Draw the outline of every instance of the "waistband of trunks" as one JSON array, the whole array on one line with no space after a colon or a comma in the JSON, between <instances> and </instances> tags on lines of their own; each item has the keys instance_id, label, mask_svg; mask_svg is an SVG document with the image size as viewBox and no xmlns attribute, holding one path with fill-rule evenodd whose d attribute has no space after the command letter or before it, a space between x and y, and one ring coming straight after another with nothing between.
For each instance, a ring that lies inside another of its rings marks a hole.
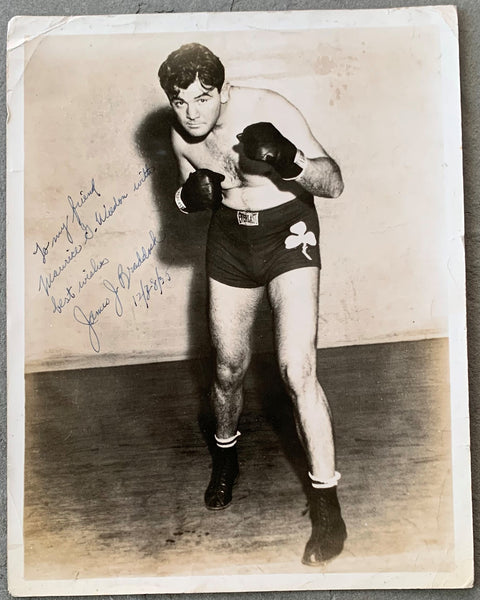
<instances>
[{"instance_id":1,"label":"waistband of trunks","mask_svg":"<svg viewBox=\"0 0 480 600\"><path fill-rule=\"evenodd\" d=\"M266 225L271 222L275 222L279 219L283 220L288 219L290 214L296 215L301 207L302 203L306 209L314 207L313 197L310 193L306 192L284 203L277 206L256 211L234 209L222 204L216 212L223 219L234 222L239 223L239 219L244 219L256 225Z\"/></svg>"}]
</instances>

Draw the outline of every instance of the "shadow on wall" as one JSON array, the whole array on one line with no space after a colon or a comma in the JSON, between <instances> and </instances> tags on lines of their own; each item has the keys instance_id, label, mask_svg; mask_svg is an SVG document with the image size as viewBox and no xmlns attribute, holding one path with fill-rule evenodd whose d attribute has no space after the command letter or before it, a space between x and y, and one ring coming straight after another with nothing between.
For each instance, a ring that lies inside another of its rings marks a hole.
<instances>
[{"instance_id":1,"label":"shadow on wall","mask_svg":"<svg viewBox=\"0 0 480 600\"><path fill-rule=\"evenodd\" d=\"M174 201L175 192L179 185L179 171L171 143L170 135L173 119L173 114L169 106L164 106L147 114L138 127L135 136L136 145L147 166L153 171L151 177L151 188L158 215L158 222L155 224L159 239L165 240L157 248L157 258L172 271L179 268L183 268L185 274L180 280L189 290L188 311L189 351L192 356L204 355L210 349L209 341L207 311L207 289L205 271L205 249L210 213L206 212L186 215L179 211Z\"/></svg>"}]
</instances>

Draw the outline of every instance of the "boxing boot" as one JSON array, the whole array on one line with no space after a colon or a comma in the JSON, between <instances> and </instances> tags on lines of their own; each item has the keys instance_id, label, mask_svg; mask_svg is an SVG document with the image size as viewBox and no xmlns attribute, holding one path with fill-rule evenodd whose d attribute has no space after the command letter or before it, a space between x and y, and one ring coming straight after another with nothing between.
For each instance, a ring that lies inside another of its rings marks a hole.
<instances>
[{"instance_id":1,"label":"boxing boot","mask_svg":"<svg viewBox=\"0 0 480 600\"><path fill-rule=\"evenodd\" d=\"M312 523L312 531L311 536L306 545L302 561L306 566L320 566L339 555L343 549L344 543L347 537L346 527L342 517L337 495L337 486L321 489L312 488L309 500L309 510Z\"/></svg>"},{"instance_id":2,"label":"boxing boot","mask_svg":"<svg viewBox=\"0 0 480 600\"><path fill-rule=\"evenodd\" d=\"M231 503L232 497L232 489L238 478L239 473L239 469L236 444L232 447L224 448L216 447L213 457L212 472L210 481L205 493L205 504L207 509L212 510L220 510L225 508Z\"/></svg>"}]
</instances>

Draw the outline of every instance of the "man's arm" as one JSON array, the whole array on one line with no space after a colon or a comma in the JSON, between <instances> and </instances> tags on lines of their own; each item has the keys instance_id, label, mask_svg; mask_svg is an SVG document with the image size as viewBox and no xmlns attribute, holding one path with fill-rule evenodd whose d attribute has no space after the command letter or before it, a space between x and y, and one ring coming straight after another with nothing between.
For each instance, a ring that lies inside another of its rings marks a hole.
<instances>
[{"instance_id":1,"label":"man's arm","mask_svg":"<svg viewBox=\"0 0 480 600\"><path fill-rule=\"evenodd\" d=\"M303 170L296 180L304 189L316 196L330 198L337 198L343 191L344 185L341 173L337 164L330 156L321 157L306 159L306 164Z\"/></svg>"},{"instance_id":2,"label":"man's arm","mask_svg":"<svg viewBox=\"0 0 480 600\"><path fill-rule=\"evenodd\" d=\"M175 129L172 129L171 138L172 146L177 162L179 168L180 180L180 184L185 183L191 173L195 171L195 169L188 160L183 153L183 141L181 137Z\"/></svg>"},{"instance_id":3,"label":"man's arm","mask_svg":"<svg viewBox=\"0 0 480 600\"><path fill-rule=\"evenodd\" d=\"M312 134L308 125L300 111L283 97L273 92L266 92L264 105L268 106L268 113L271 117L269 122L254 124L246 128L239 138L244 145L245 155L255 160L262 160L272 165L284 179L295 179L304 189L317 196L335 198L341 194L344 186L340 169L336 163L328 154Z\"/></svg>"}]
</instances>

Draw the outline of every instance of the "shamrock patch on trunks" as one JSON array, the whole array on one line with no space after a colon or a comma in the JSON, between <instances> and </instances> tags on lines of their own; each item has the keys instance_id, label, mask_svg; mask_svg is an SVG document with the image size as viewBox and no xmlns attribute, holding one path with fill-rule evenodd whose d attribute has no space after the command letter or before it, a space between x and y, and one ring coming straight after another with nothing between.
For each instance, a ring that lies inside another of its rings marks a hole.
<instances>
[{"instance_id":1,"label":"shamrock patch on trunks","mask_svg":"<svg viewBox=\"0 0 480 600\"><path fill-rule=\"evenodd\" d=\"M302 246L302 252L308 260L312 260L307 251L309 246L315 246L317 242L314 233L310 231L307 231L307 227L304 221L299 221L290 227L290 232L293 234L286 237L285 244L286 249L293 249Z\"/></svg>"}]
</instances>

